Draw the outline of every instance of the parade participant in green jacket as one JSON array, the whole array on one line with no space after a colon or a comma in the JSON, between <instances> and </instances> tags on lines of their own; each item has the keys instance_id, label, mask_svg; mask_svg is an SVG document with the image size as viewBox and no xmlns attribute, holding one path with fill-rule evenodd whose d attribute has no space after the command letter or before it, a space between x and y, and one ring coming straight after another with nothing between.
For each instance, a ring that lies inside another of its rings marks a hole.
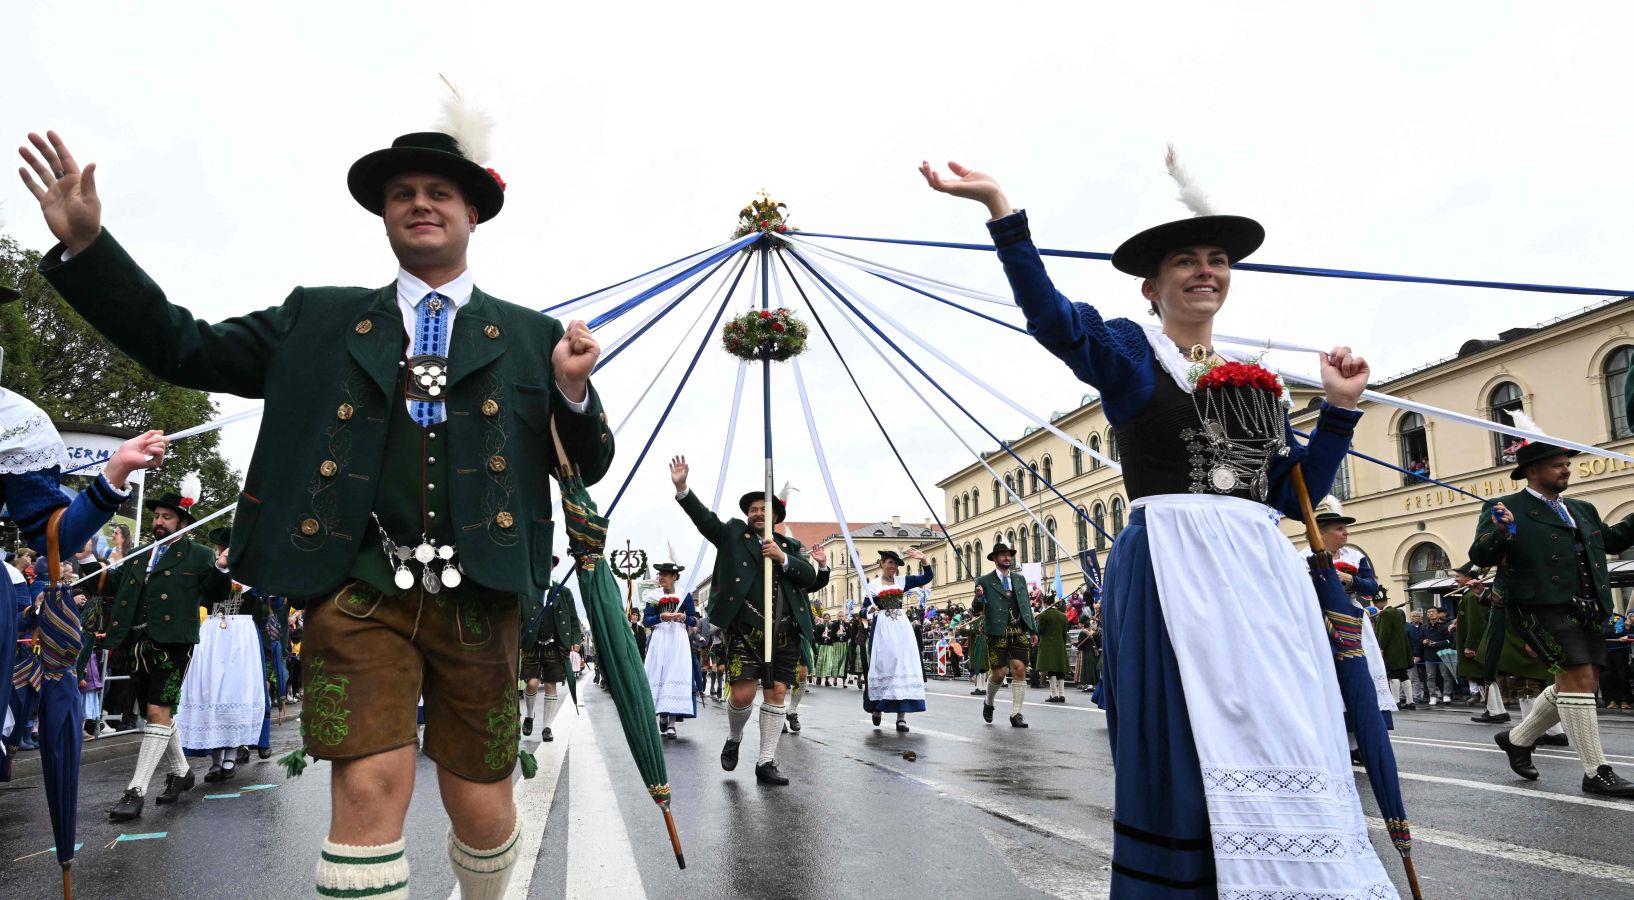
<instances>
[{"instance_id":1,"label":"parade participant in green jacket","mask_svg":"<svg viewBox=\"0 0 1634 900\"><path fill-rule=\"evenodd\" d=\"M476 286L466 255L475 229L501 212L505 184L484 163L487 116L463 107L456 95L441 131L411 133L357 160L346 175L348 192L383 232L397 263L392 280L380 287L298 287L281 304L209 324L173 303L102 224L96 166L81 168L58 135L31 135L24 178L59 243L43 259L40 271L91 325L158 378L185 387L264 399L259 436L236 513L230 563L236 578L305 604L303 752L333 762L330 828L316 872L318 891L372 897L408 895L403 825L413 789L418 748L437 765L441 799L452 823L446 849L462 895L503 894L518 852L519 825L510 780L518 752L516 697L518 596L550 585L553 427L586 485L598 482L613 457L613 440L589 381L600 347L582 322L567 324L488 294ZM422 684L426 703L423 745L415 721ZM299 752L285 759L292 772L305 764Z\"/></svg>"},{"instance_id":2,"label":"parade participant in green jacket","mask_svg":"<svg viewBox=\"0 0 1634 900\"><path fill-rule=\"evenodd\" d=\"M1492 585L1510 626L1517 628L1553 672L1555 681L1535 701L1530 714L1517 726L1494 737L1507 754L1512 769L1523 778L1536 779L1539 774L1531 760L1532 747L1552 723L1562 723L1584 766L1583 792L1634 798L1634 784L1620 777L1607 762L1601 746L1595 698L1599 669L1606 662L1601 626L1612 604L1606 558L1634 546L1634 513L1613 527L1605 524L1592 504L1561 496L1570 483L1572 451L1540 442L1528 442L1516 452L1516 467L1510 478L1527 482L1525 489L1485 504L1469 556L1475 564L1500 566Z\"/></svg>"},{"instance_id":3,"label":"parade participant in green jacket","mask_svg":"<svg viewBox=\"0 0 1634 900\"><path fill-rule=\"evenodd\" d=\"M544 693L544 712L540 735L542 742L553 742L552 724L562 702L558 686L567 679L567 664L571 647L582 642L582 631L578 621L574 595L568 586L553 580L551 587L544 591L523 594L520 609L520 677L525 683L525 711L521 731L524 737L533 734L535 708L542 685ZM553 567L560 557L552 556ZM553 596L554 600L547 606L546 601Z\"/></svg>"},{"instance_id":4,"label":"parade participant in green jacket","mask_svg":"<svg viewBox=\"0 0 1634 900\"><path fill-rule=\"evenodd\" d=\"M755 771L757 782L785 786L789 780L776 769L776 750L785 719L788 686L795 682L802 642L812 638L811 610L806 592L817 589L818 571L802 557L800 542L774 531L774 541L763 541L765 517L771 513L774 525L784 520L785 503L758 490L741 496L738 505L746 518L721 521L688 488L689 467L683 455L672 460L670 470L678 502L704 538L717 549L706 616L713 625L726 631L729 733L720 757L725 771L735 770L745 724L753 707L755 689L769 665L772 685L764 689L759 721L760 748ZM765 617L762 610L764 557L773 559L774 618L772 659L764 660Z\"/></svg>"},{"instance_id":5,"label":"parade participant in green jacket","mask_svg":"<svg viewBox=\"0 0 1634 900\"><path fill-rule=\"evenodd\" d=\"M1396 699L1398 708L1415 710L1416 706L1410 693L1409 673L1413 665L1412 649L1408 641L1406 616L1402 607L1386 605L1373 620L1376 635L1383 657L1392 697ZM1381 597L1380 604L1386 603Z\"/></svg>"},{"instance_id":6,"label":"parade participant in green jacket","mask_svg":"<svg viewBox=\"0 0 1634 900\"><path fill-rule=\"evenodd\" d=\"M978 578L973 609L983 614L986 645L986 660L989 676L982 713L985 722L992 723L995 699L1007 672L1011 679L1012 713L1009 720L1013 727L1028 728L1021 711L1025 699L1027 661L1033 638L1038 631L1030 606L1026 581L1020 573L1011 570L1015 551L1002 543L997 543L986 558L995 564L995 570Z\"/></svg>"},{"instance_id":7,"label":"parade participant in green jacket","mask_svg":"<svg viewBox=\"0 0 1634 900\"><path fill-rule=\"evenodd\" d=\"M1037 670L1048 679L1049 696L1045 701L1051 703L1065 703L1064 680L1069 667L1067 649L1067 634L1069 627L1060 599L1051 597L1046 607L1036 616L1038 639Z\"/></svg>"}]
</instances>

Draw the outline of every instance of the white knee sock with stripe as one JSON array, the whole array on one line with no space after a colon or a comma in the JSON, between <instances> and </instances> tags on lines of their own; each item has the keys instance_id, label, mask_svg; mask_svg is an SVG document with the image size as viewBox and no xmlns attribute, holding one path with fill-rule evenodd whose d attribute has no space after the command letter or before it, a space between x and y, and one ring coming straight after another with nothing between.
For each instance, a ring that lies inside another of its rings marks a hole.
<instances>
[{"instance_id":1,"label":"white knee sock with stripe","mask_svg":"<svg viewBox=\"0 0 1634 900\"><path fill-rule=\"evenodd\" d=\"M805 692L804 682L802 682L790 687L786 713L790 714L796 714L801 700Z\"/></svg>"},{"instance_id":2,"label":"white knee sock with stripe","mask_svg":"<svg viewBox=\"0 0 1634 900\"><path fill-rule=\"evenodd\" d=\"M1532 701L1530 710L1521 723L1510 731L1510 740L1519 746L1531 746L1551 727L1559 723L1560 719L1556 701L1557 693L1555 686L1550 685Z\"/></svg>"},{"instance_id":3,"label":"white knee sock with stripe","mask_svg":"<svg viewBox=\"0 0 1634 900\"><path fill-rule=\"evenodd\" d=\"M546 728L550 727L560 708L563 702L560 695L544 694L544 710L541 727Z\"/></svg>"},{"instance_id":4,"label":"white knee sock with stripe","mask_svg":"<svg viewBox=\"0 0 1634 900\"><path fill-rule=\"evenodd\" d=\"M525 691L525 706L526 710L525 715L526 718L533 718L537 709L538 695L537 689L530 688Z\"/></svg>"},{"instance_id":5,"label":"white knee sock with stripe","mask_svg":"<svg viewBox=\"0 0 1634 900\"><path fill-rule=\"evenodd\" d=\"M786 707L782 705L774 705L767 703L762 703L759 716L760 738L760 749L757 765L775 761L776 753L786 715Z\"/></svg>"},{"instance_id":6,"label":"white knee sock with stripe","mask_svg":"<svg viewBox=\"0 0 1634 900\"><path fill-rule=\"evenodd\" d=\"M1496 681L1486 686L1486 710L1489 715L1496 716L1505 714L1505 707L1501 691Z\"/></svg>"},{"instance_id":7,"label":"white knee sock with stripe","mask_svg":"<svg viewBox=\"0 0 1634 900\"><path fill-rule=\"evenodd\" d=\"M744 729L753 709L753 703L744 707L739 707L729 701L728 708L729 741L736 742L741 742Z\"/></svg>"},{"instance_id":8,"label":"white knee sock with stripe","mask_svg":"<svg viewBox=\"0 0 1634 900\"><path fill-rule=\"evenodd\" d=\"M1019 678L1012 681L1011 688L1012 716L1019 715L1022 711L1027 684L1025 678Z\"/></svg>"},{"instance_id":9,"label":"white knee sock with stripe","mask_svg":"<svg viewBox=\"0 0 1634 900\"><path fill-rule=\"evenodd\" d=\"M167 748L166 759L166 764L171 772L179 776L187 774L190 769L182 745L178 730L173 724L170 728L171 733Z\"/></svg>"},{"instance_id":10,"label":"white knee sock with stripe","mask_svg":"<svg viewBox=\"0 0 1634 900\"><path fill-rule=\"evenodd\" d=\"M1586 775L1595 775L1599 766L1606 765L1607 761L1602 748L1597 718L1597 710L1594 693L1560 693L1556 700L1560 718L1570 740L1575 746Z\"/></svg>"},{"instance_id":11,"label":"white knee sock with stripe","mask_svg":"<svg viewBox=\"0 0 1634 900\"><path fill-rule=\"evenodd\" d=\"M504 896L519 854L520 817L518 816L508 837L495 848L488 850L477 850L460 841L450 828L448 834L448 855L458 883L462 900L498 900Z\"/></svg>"},{"instance_id":12,"label":"white knee sock with stripe","mask_svg":"<svg viewBox=\"0 0 1634 900\"><path fill-rule=\"evenodd\" d=\"M137 788L146 796L153 775L161 758L165 753L175 729L171 726L148 724L142 728L142 741L140 746L136 768L128 788Z\"/></svg>"},{"instance_id":13,"label":"white knee sock with stripe","mask_svg":"<svg viewBox=\"0 0 1634 900\"><path fill-rule=\"evenodd\" d=\"M997 679L989 677L986 684L986 689L985 706L994 706L998 694L1003 684L1002 679Z\"/></svg>"},{"instance_id":14,"label":"white knee sock with stripe","mask_svg":"<svg viewBox=\"0 0 1634 900\"><path fill-rule=\"evenodd\" d=\"M367 898L371 900L408 900L409 867L404 853L405 841L400 839L392 843L374 846L345 845L325 840L316 872L316 892L319 897L334 898Z\"/></svg>"}]
</instances>

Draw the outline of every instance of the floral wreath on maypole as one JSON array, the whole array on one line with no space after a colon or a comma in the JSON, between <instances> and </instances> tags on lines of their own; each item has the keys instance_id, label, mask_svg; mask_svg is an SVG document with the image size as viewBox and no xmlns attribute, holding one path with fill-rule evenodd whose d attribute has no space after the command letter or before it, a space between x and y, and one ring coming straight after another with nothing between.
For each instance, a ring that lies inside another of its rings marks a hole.
<instances>
[{"instance_id":1,"label":"floral wreath on maypole","mask_svg":"<svg viewBox=\"0 0 1634 900\"><path fill-rule=\"evenodd\" d=\"M756 232L765 233L787 233L798 230L787 225L788 212L786 204L777 201L770 197L767 191L761 190L758 194L758 198L744 207L738 214L739 222L731 237L736 240Z\"/></svg>"}]
</instances>

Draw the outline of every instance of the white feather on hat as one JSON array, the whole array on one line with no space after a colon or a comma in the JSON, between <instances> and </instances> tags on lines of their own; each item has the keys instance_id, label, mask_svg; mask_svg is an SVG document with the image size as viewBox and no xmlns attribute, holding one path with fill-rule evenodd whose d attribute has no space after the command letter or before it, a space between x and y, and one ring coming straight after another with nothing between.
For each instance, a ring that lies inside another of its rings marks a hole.
<instances>
[{"instance_id":1,"label":"white feather on hat","mask_svg":"<svg viewBox=\"0 0 1634 900\"><path fill-rule=\"evenodd\" d=\"M1180 162L1173 144L1167 144L1165 163L1168 174L1176 183L1179 188L1178 199L1196 216L1209 216L1217 214L1206 194L1192 178L1190 174Z\"/></svg>"},{"instance_id":2,"label":"white feather on hat","mask_svg":"<svg viewBox=\"0 0 1634 900\"><path fill-rule=\"evenodd\" d=\"M786 480L783 486L776 494L778 500L782 502L787 506L790 495L799 489L792 486L791 482Z\"/></svg>"},{"instance_id":3,"label":"white feather on hat","mask_svg":"<svg viewBox=\"0 0 1634 900\"><path fill-rule=\"evenodd\" d=\"M180 481L179 490L182 506L190 508L196 504L202 495L202 487L199 475L195 472L187 472Z\"/></svg>"},{"instance_id":4,"label":"white feather on hat","mask_svg":"<svg viewBox=\"0 0 1634 900\"><path fill-rule=\"evenodd\" d=\"M672 543L666 540L666 546L669 562L678 565L679 563L678 555Z\"/></svg>"},{"instance_id":5,"label":"white feather on hat","mask_svg":"<svg viewBox=\"0 0 1634 900\"><path fill-rule=\"evenodd\" d=\"M478 108L469 104L455 85L446 76L438 75L450 92L450 96L444 100L443 114L436 127L439 131L453 136L465 158L480 165L486 165L491 156L490 141L494 123L491 117Z\"/></svg>"},{"instance_id":6,"label":"white feather on hat","mask_svg":"<svg viewBox=\"0 0 1634 900\"><path fill-rule=\"evenodd\" d=\"M1343 517L1344 513L1343 507L1340 500L1335 495L1330 495L1324 499L1323 504L1329 507L1334 514Z\"/></svg>"},{"instance_id":7,"label":"white feather on hat","mask_svg":"<svg viewBox=\"0 0 1634 900\"><path fill-rule=\"evenodd\" d=\"M1537 433L1542 433L1542 430L1534 420L1521 409L1517 409L1508 412L1515 428ZM1518 437L1525 437L1520 435L1515 435Z\"/></svg>"}]
</instances>

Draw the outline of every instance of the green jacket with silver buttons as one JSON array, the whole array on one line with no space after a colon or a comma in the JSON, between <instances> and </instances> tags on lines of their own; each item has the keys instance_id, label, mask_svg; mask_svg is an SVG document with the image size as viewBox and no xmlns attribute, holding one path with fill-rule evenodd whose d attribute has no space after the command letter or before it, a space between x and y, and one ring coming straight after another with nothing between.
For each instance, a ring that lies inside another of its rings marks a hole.
<instances>
[{"instance_id":1,"label":"green jacket with silver buttons","mask_svg":"<svg viewBox=\"0 0 1634 900\"><path fill-rule=\"evenodd\" d=\"M159 378L184 387L265 399L258 439L235 517L229 561L234 577L261 590L304 601L333 591L348 577L360 552L379 553L370 513L376 508L387 447L388 403L404 404L406 336L393 285L380 288L339 287L295 288L283 304L211 324L174 305L106 230L91 245L64 263L60 244L45 257L39 270L91 325ZM586 413L573 412L555 385L550 357L565 328L558 320L478 291L458 311L450 338L445 433L449 474L446 498L459 560L467 581L510 594L535 592L549 586L552 552L552 420L586 484L595 484L606 472L614 453L613 439L592 386Z\"/></svg>"},{"instance_id":2,"label":"green jacket with silver buttons","mask_svg":"<svg viewBox=\"0 0 1634 900\"><path fill-rule=\"evenodd\" d=\"M200 608L208 609L228 596L231 589L231 578L216 568L217 555L214 549L183 537L170 544L150 572L147 568L149 557L145 555L132 559L113 571L108 581L112 597L103 646L112 649L126 645L145 608L146 633L153 641L161 643L198 643L200 627Z\"/></svg>"}]
</instances>

